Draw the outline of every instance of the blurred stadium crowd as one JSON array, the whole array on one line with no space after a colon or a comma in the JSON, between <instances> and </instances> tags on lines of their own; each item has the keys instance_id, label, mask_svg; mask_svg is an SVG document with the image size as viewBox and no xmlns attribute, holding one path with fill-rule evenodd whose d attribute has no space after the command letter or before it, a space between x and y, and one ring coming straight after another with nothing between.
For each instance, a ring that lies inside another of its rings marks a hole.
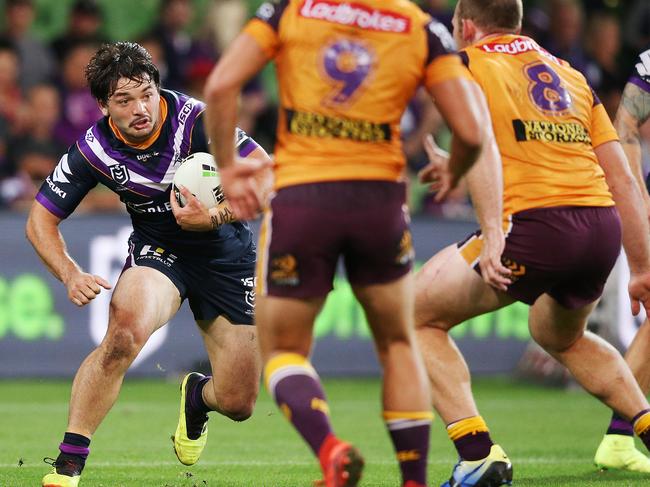
<instances>
[{"instance_id":1,"label":"blurred stadium crowd","mask_svg":"<svg viewBox=\"0 0 650 487\"><path fill-rule=\"evenodd\" d=\"M84 67L97 47L104 41L125 40L107 19L109 10L119 7L115 0L74 0L53 2L45 0L0 0L0 203L0 208L20 211L28 208L43 180L53 169L68 145L74 142L102 114L85 85ZM613 118L624 84L640 51L650 45L650 3L646 0L524 0L525 16L524 33L533 37L553 54L568 61L584 74ZM220 52L260 4L262 0L157 0L145 15L144 29L128 38L145 46L160 68L163 86L201 97L204 82ZM425 133L434 133L443 147L450 137L428 96L420 92L411 102L402 120L402 133L412 179L410 203L413 211L448 218L471 218L472 211L465 188L459 187L444 204L435 203L424 187L415 183L415 174L427 161L420 141ZM240 103L240 126L271 152L273 147L277 105L272 69L246 87ZM111 192L96 187L81 205L85 211L122 211L122 205ZM421 6L450 28L455 0L421 0ZM57 31L45 28L53 4L64 11L66 25ZM650 169L649 143L644 146L644 165ZM135 8L132 15L141 18L145 9ZM645 139L650 142L650 124L645 124ZM133 11L133 3L121 2L121 6ZM141 4L151 6L151 0Z\"/></svg>"}]
</instances>

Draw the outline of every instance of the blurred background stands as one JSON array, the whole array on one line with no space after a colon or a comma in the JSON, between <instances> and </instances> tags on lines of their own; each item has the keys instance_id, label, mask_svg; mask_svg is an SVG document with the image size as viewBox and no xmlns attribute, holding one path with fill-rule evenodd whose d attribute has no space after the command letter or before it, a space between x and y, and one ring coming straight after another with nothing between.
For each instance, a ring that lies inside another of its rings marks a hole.
<instances>
[{"instance_id":1,"label":"blurred background stands","mask_svg":"<svg viewBox=\"0 0 650 487\"><path fill-rule=\"evenodd\" d=\"M135 40L147 47L161 71L163 86L187 92L200 99L206 78L219 55L261 3L261 0L141 0L135 9L131 0L0 0L0 81L0 208L24 210L44 177L69 145L101 115L84 82L83 67L99 44L113 40ZM639 52L650 45L650 3L646 0L564 0L524 1L525 15L524 33L532 36L552 53L568 61L585 75L612 117L619 103L622 89ZM421 141L424 134L433 132L442 148L448 146L449 135L432 103L419 91L411 102L402 120L402 134L412 184L410 202L412 211L443 218L472 219L472 210L465 188L459 187L445 203L438 204L416 180L416 173L427 163ZM277 119L277 97L274 69L269 65L262 75L248 83L240 102L240 126L272 153ZM120 201L110 193L97 188L84 203L83 209L90 211L122 211ZM419 5L450 28L455 0L421 0ZM644 165L650 171L647 142L644 146ZM646 124L642 131L650 140L650 125Z\"/></svg>"}]
</instances>

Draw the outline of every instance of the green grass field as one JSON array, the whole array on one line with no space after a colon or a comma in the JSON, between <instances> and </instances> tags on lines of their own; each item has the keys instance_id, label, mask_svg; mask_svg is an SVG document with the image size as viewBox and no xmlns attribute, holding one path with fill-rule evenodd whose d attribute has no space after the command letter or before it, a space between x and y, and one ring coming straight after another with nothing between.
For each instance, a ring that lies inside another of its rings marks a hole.
<instances>
[{"instance_id":1,"label":"green grass field","mask_svg":"<svg viewBox=\"0 0 650 487\"><path fill-rule=\"evenodd\" d=\"M317 465L307 448L279 413L263 390L254 417L240 425L213 414L210 423L210 439L199 463L193 467L186 467L177 462L169 440L177 419L178 384L173 382L127 380L116 405L93 439L92 450L80 487L102 486L211 487L306 487L319 477ZM478 404L491 429L493 438L504 446L514 464L515 486L650 486L650 478L623 472L598 472L592 465L593 454L606 426L610 414L600 403L581 391L566 392L527 386L500 379L480 379L475 385ZM41 458L55 455L66 424L69 382L0 381L0 487L39 486L41 477L48 469ZM399 486L398 472L387 434L380 419L379 384L376 380L331 380L325 382L335 427L340 436L354 442L364 454L367 464L361 485L369 487ZM436 486L447 478L455 461L455 453L438 418L432 428L429 477L431 486Z\"/></svg>"}]
</instances>

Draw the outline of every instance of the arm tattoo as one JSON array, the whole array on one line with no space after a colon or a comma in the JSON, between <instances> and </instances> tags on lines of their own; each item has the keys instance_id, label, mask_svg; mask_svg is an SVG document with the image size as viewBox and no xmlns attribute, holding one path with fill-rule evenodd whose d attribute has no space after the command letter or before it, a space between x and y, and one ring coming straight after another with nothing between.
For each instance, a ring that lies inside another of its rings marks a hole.
<instances>
[{"instance_id":1,"label":"arm tattoo","mask_svg":"<svg viewBox=\"0 0 650 487\"><path fill-rule=\"evenodd\" d=\"M216 214L211 214L211 220L212 228L215 229L224 224L229 223L235 221L235 217L231 209L228 205L224 205L224 207L217 210Z\"/></svg>"},{"instance_id":2,"label":"arm tattoo","mask_svg":"<svg viewBox=\"0 0 650 487\"><path fill-rule=\"evenodd\" d=\"M650 116L650 94L644 91L634 84L628 83L625 88L617 114L615 122L615 126L619 134L620 140L623 145L631 145L640 147L640 127Z\"/></svg>"},{"instance_id":3,"label":"arm tattoo","mask_svg":"<svg viewBox=\"0 0 650 487\"><path fill-rule=\"evenodd\" d=\"M634 84L628 83L624 90L621 102L622 106L638 121L638 126L642 125L650 116L650 93L643 90Z\"/></svg>"},{"instance_id":4,"label":"arm tattoo","mask_svg":"<svg viewBox=\"0 0 650 487\"><path fill-rule=\"evenodd\" d=\"M217 215L211 214L213 215L210 215L212 230L217 229L219 225L219 220L218 215Z\"/></svg>"}]
</instances>

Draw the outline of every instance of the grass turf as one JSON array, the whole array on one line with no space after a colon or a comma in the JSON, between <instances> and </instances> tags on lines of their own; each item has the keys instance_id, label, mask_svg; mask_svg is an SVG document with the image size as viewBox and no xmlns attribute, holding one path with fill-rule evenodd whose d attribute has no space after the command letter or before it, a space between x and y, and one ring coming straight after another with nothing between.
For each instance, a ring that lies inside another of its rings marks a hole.
<instances>
[{"instance_id":1,"label":"grass turf","mask_svg":"<svg viewBox=\"0 0 650 487\"><path fill-rule=\"evenodd\" d=\"M210 421L210 438L201 460L194 467L185 467L176 460L169 438L176 425L178 410L178 383L158 381L126 380L118 401L93 439L92 452L79 487L153 486L158 487L306 487L319 477L319 469L309 450L280 414L266 393L262 390L253 418L243 423L235 423L213 414ZM481 379L474 382L477 402L491 429L493 439L503 445L514 464L515 486L650 486L650 477L624 472L598 472L592 465L593 455L609 419L608 409L581 391L559 391L518 384L505 379ZM0 487L36 486L48 468L41 460L47 456L55 457L65 427L70 384L66 382L0 381ZM334 426L341 437L352 441L363 452L367 464L361 485L368 487L399 486L399 478L392 448L380 417L380 388L378 380L330 380L325 382ZM432 427L429 474L430 486L436 486L448 478L457 457L438 418Z\"/></svg>"}]
</instances>

